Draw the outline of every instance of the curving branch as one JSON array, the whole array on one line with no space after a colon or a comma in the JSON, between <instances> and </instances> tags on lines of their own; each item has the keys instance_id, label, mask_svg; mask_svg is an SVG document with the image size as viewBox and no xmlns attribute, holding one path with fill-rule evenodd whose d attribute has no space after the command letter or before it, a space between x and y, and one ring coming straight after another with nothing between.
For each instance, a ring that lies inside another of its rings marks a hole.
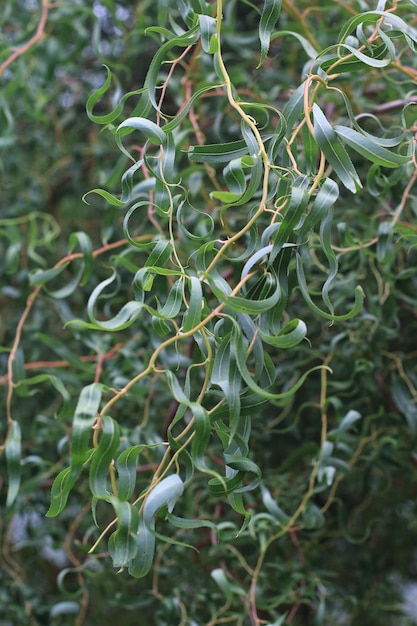
<instances>
[{"instance_id":1,"label":"curving branch","mask_svg":"<svg viewBox=\"0 0 417 626\"><path fill-rule=\"evenodd\" d=\"M30 49L39 41L44 37L44 33L49 11L50 7L48 0L42 0L42 10L40 20L35 34L23 45L15 49L5 61L0 66L0 77L4 74L5 70L19 57L26 53Z\"/></svg>"}]
</instances>

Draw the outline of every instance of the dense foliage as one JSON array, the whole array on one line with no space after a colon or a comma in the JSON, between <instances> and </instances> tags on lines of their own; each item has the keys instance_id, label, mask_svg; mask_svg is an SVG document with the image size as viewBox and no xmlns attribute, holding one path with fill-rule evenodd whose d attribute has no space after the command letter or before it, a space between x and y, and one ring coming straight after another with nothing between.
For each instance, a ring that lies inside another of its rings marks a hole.
<instances>
[{"instance_id":1,"label":"dense foliage","mask_svg":"<svg viewBox=\"0 0 417 626\"><path fill-rule=\"evenodd\" d=\"M2 505L0 580L0 602L3 624L136 624L144 614L148 625L348 625L414 624L402 598L416 576L417 484L417 197L416 193L417 1L357 0L352 2L292 0L205 0L102 2L5 0L0 33L1 198L0 203L0 361Z\"/></svg>"}]
</instances>

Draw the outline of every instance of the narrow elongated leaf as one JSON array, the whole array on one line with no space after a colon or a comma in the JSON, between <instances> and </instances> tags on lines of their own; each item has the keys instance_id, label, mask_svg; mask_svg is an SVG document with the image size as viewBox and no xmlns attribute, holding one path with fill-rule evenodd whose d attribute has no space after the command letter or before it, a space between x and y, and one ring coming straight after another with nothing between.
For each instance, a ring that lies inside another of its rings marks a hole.
<instances>
[{"instance_id":1,"label":"narrow elongated leaf","mask_svg":"<svg viewBox=\"0 0 417 626\"><path fill-rule=\"evenodd\" d=\"M89 280L93 270L93 246L91 238L85 233L79 230L78 232L72 233L69 240L69 252L72 253L75 249L79 248L83 256L82 259L83 260L84 272L83 277L80 283L83 287Z\"/></svg>"},{"instance_id":2,"label":"narrow elongated leaf","mask_svg":"<svg viewBox=\"0 0 417 626\"><path fill-rule=\"evenodd\" d=\"M338 261L331 245L331 229L333 221L333 213L330 206L329 209L323 218L320 227L320 239L323 251L329 263L329 274L322 288L322 297L323 301L332 315L334 312L334 308L329 296L329 291L331 286L337 275L338 269Z\"/></svg>"},{"instance_id":3,"label":"narrow elongated leaf","mask_svg":"<svg viewBox=\"0 0 417 626\"><path fill-rule=\"evenodd\" d=\"M129 500L133 494L136 483L136 476L137 460L139 455L146 447L146 445L138 445L136 446L130 447L123 451L117 459L116 466L118 477L117 482L118 498L122 501Z\"/></svg>"},{"instance_id":4,"label":"narrow elongated leaf","mask_svg":"<svg viewBox=\"0 0 417 626\"><path fill-rule=\"evenodd\" d=\"M92 432L92 426L94 425L101 400L103 386L98 383L93 383L83 388L80 394L75 412L72 426L71 447L71 463L74 473L81 469L87 458L90 453L90 439Z\"/></svg>"},{"instance_id":5,"label":"narrow elongated leaf","mask_svg":"<svg viewBox=\"0 0 417 626\"><path fill-rule=\"evenodd\" d=\"M217 51L218 45L217 36L216 21L213 17L206 15L202 14L198 16L200 25L201 37L201 41L202 47L205 52L209 54L213 54Z\"/></svg>"},{"instance_id":6,"label":"narrow elongated leaf","mask_svg":"<svg viewBox=\"0 0 417 626\"><path fill-rule=\"evenodd\" d=\"M391 55L386 58L389 52L386 45L375 46L369 50L369 54L364 53L352 46L344 43L338 46L338 51L342 47L348 51L347 60L340 60L344 58L339 56L323 61L319 66L326 71L330 68L333 73L341 73L362 70L367 67L382 68L388 66L393 59ZM331 67L335 64L334 68Z\"/></svg>"},{"instance_id":7,"label":"narrow elongated leaf","mask_svg":"<svg viewBox=\"0 0 417 626\"><path fill-rule=\"evenodd\" d=\"M294 185L291 190L291 195L290 200L286 208L284 217L278 227L274 232L272 236L273 244L273 249L270 254L269 265L273 263L285 244L289 242L297 225L306 213L309 197L305 189Z\"/></svg>"},{"instance_id":8,"label":"narrow elongated leaf","mask_svg":"<svg viewBox=\"0 0 417 626\"><path fill-rule=\"evenodd\" d=\"M113 566L119 568L127 566L131 560L135 557L137 549L137 536L139 520L137 509L128 502L113 498L111 499L117 518L117 530L110 536L108 544L110 555L113 561Z\"/></svg>"},{"instance_id":9,"label":"narrow elongated leaf","mask_svg":"<svg viewBox=\"0 0 417 626\"><path fill-rule=\"evenodd\" d=\"M153 561L155 549L155 535L148 526L144 523L143 518L140 518L138 529L138 532L135 538L135 557L130 561L128 570L130 575L136 578L141 578L147 575L151 569Z\"/></svg>"},{"instance_id":10,"label":"narrow elongated leaf","mask_svg":"<svg viewBox=\"0 0 417 626\"><path fill-rule=\"evenodd\" d=\"M353 129L345 126L337 125L334 128L337 135L350 147L373 163L383 167L391 168L395 168L410 162L411 155L399 155L384 147Z\"/></svg>"},{"instance_id":11,"label":"narrow elongated leaf","mask_svg":"<svg viewBox=\"0 0 417 626\"><path fill-rule=\"evenodd\" d=\"M190 295L187 312L185 314L183 320L183 328L184 332L187 332L195 327L201 320L203 299L203 295L201 283L197 277L190 277Z\"/></svg>"},{"instance_id":12,"label":"narrow elongated leaf","mask_svg":"<svg viewBox=\"0 0 417 626\"><path fill-rule=\"evenodd\" d=\"M163 238L157 240L154 248L145 263L145 267L151 267L153 266L162 267L170 257L172 253L173 248L171 242Z\"/></svg>"},{"instance_id":13,"label":"narrow elongated leaf","mask_svg":"<svg viewBox=\"0 0 417 626\"><path fill-rule=\"evenodd\" d=\"M143 451L158 447L162 444L156 443L154 444L140 444L128 448L121 453L116 462L116 468L118 476L116 483L118 500L122 501L129 500L133 494L136 484L137 470L136 472L138 457Z\"/></svg>"},{"instance_id":14,"label":"narrow elongated leaf","mask_svg":"<svg viewBox=\"0 0 417 626\"><path fill-rule=\"evenodd\" d=\"M183 279L178 279L174 284L171 289L169 293L166 301L163 306L158 306L158 311L163 318L173 319L178 315L181 308L182 303L183 285Z\"/></svg>"},{"instance_id":15,"label":"narrow elongated leaf","mask_svg":"<svg viewBox=\"0 0 417 626\"><path fill-rule=\"evenodd\" d=\"M283 115L286 121L287 128L286 136L290 135L292 130L294 126L299 120L302 114L303 110L303 106L305 87L304 81L291 95L290 99L286 104L282 112Z\"/></svg>"},{"instance_id":16,"label":"narrow elongated leaf","mask_svg":"<svg viewBox=\"0 0 417 626\"><path fill-rule=\"evenodd\" d=\"M225 302L230 309L237 312L251 314L263 313L277 304L280 298L280 287L275 275L272 271L265 274L265 290L271 294L257 300L242 296L231 296L223 291L221 287L219 287L218 282L214 280L213 275L206 274L206 280L214 294L221 302Z\"/></svg>"},{"instance_id":17,"label":"narrow elongated leaf","mask_svg":"<svg viewBox=\"0 0 417 626\"><path fill-rule=\"evenodd\" d=\"M101 115L97 115L93 113L94 106L106 93L109 89L111 84L112 74L111 70L105 64L104 66L107 72L107 76L104 84L91 95L87 100L86 109L89 119L94 122L100 124L109 124L115 121L122 112L127 99L135 95L139 95L146 90L143 88L124 94L113 111L107 114Z\"/></svg>"},{"instance_id":18,"label":"narrow elongated leaf","mask_svg":"<svg viewBox=\"0 0 417 626\"><path fill-rule=\"evenodd\" d=\"M200 36L199 24L195 23L188 31L172 38L160 47L154 55L150 64L146 77L144 86L147 90L147 94L149 102L149 108L145 101L139 110L134 113L145 118L152 106L156 111L160 111L157 100L157 86L159 78L159 71L162 63L166 62L170 50L175 47L182 47L184 48L197 42Z\"/></svg>"},{"instance_id":19,"label":"narrow elongated leaf","mask_svg":"<svg viewBox=\"0 0 417 626\"><path fill-rule=\"evenodd\" d=\"M304 50L310 59L315 59L318 53L313 46L306 38L295 31L282 30L275 32L271 37L271 41L281 37L284 35L288 35L296 38L301 44Z\"/></svg>"},{"instance_id":20,"label":"narrow elongated leaf","mask_svg":"<svg viewBox=\"0 0 417 626\"><path fill-rule=\"evenodd\" d=\"M166 134L156 123L148 119L140 117L129 117L118 126L116 134L116 137L124 136L136 130L143 132L147 138L155 144L158 145L162 144L166 139Z\"/></svg>"},{"instance_id":21,"label":"narrow elongated leaf","mask_svg":"<svg viewBox=\"0 0 417 626\"><path fill-rule=\"evenodd\" d=\"M353 17L344 24L339 35L339 41L344 42L351 32L359 27L362 27L368 24L374 24L383 18L382 26L386 27L390 30L396 30L403 34L403 36L413 42L417 42L417 30L407 24L398 16L388 12L376 10L361 13Z\"/></svg>"},{"instance_id":22,"label":"narrow elongated leaf","mask_svg":"<svg viewBox=\"0 0 417 626\"><path fill-rule=\"evenodd\" d=\"M46 514L46 517L56 517L65 507L71 490L75 484L79 474L81 473L81 469L76 471L71 467L69 467L64 469L58 474L53 483L51 490L51 501L50 506Z\"/></svg>"},{"instance_id":23,"label":"narrow elongated leaf","mask_svg":"<svg viewBox=\"0 0 417 626\"><path fill-rule=\"evenodd\" d=\"M241 274L241 278L244 279L250 272L255 265L261 260L268 256L273 249L273 244L268 245L263 247L257 250L250 258L245 264L242 270Z\"/></svg>"},{"instance_id":24,"label":"narrow elongated leaf","mask_svg":"<svg viewBox=\"0 0 417 626\"><path fill-rule=\"evenodd\" d=\"M345 186L354 193L363 187L349 156L335 132L318 105L313 103L314 131L316 140L319 146L329 163L333 168Z\"/></svg>"},{"instance_id":25,"label":"narrow elongated leaf","mask_svg":"<svg viewBox=\"0 0 417 626\"><path fill-rule=\"evenodd\" d=\"M305 300L312 310L321 316L332 321L341 321L350 319L359 313L362 307L364 299L364 294L363 290L359 285L355 287L354 294L355 300L351 311L343 315L334 315L323 311L313 302L309 293L305 277L303 265L302 261L299 255L297 255L297 273L300 290Z\"/></svg>"},{"instance_id":26,"label":"narrow elongated leaf","mask_svg":"<svg viewBox=\"0 0 417 626\"><path fill-rule=\"evenodd\" d=\"M92 323L90 324L77 320L71 321L72 325L76 323L88 327L111 331L116 331L124 329L131 325L134 320L138 317L143 309L143 303L134 301L127 302L112 319L105 321L98 320L95 314L95 306L98 299L105 289L114 282L118 278L114 270L112 275L97 285L90 295L87 305L87 312Z\"/></svg>"},{"instance_id":27,"label":"narrow elongated leaf","mask_svg":"<svg viewBox=\"0 0 417 626\"><path fill-rule=\"evenodd\" d=\"M161 507L166 505L171 513L177 500L182 494L184 490L184 483L178 474L173 474L160 481L150 492L145 501L145 504L143 510L143 520L146 526L150 528L154 528L154 518L156 513Z\"/></svg>"},{"instance_id":28,"label":"narrow elongated leaf","mask_svg":"<svg viewBox=\"0 0 417 626\"><path fill-rule=\"evenodd\" d=\"M362 418L362 414L355 410L349 410L343 418L338 427L330 431L329 430L329 435L333 434L337 436L338 435L350 429L358 420Z\"/></svg>"},{"instance_id":29,"label":"narrow elongated leaf","mask_svg":"<svg viewBox=\"0 0 417 626\"><path fill-rule=\"evenodd\" d=\"M187 519L181 518L177 516L172 513L168 512L166 518L172 525L178 528L184 529L188 529L209 528L214 531L217 529L216 524L208 520L200 519Z\"/></svg>"},{"instance_id":30,"label":"narrow elongated leaf","mask_svg":"<svg viewBox=\"0 0 417 626\"><path fill-rule=\"evenodd\" d=\"M274 516L280 523L286 523L289 518L282 510L277 503L266 486L262 484L260 486L262 496L262 500L264 505L270 514Z\"/></svg>"},{"instance_id":31,"label":"narrow elongated leaf","mask_svg":"<svg viewBox=\"0 0 417 626\"><path fill-rule=\"evenodd\" d=\"M14 502L19 491L21 475L21 431L19 423L13 419L9 427L5 449L8 475L8 487L6 503L6 507L10 507Z\"/></svg>"},{"instance_id":32,"label":"narrow elongated leaf","mask_svg":"<svg viewBox=\"0 0 417 626\"><path fill-rule=\"evenodd\" d=\"M90 467L89 482L91 491L96 498L105 498L109 496L109 492L107 485L109 466L113 461L120 443L120 431L118 423L107 415L101 418L102 428L102 432L98 447L93 454Z\"/></svg>"},{"instance_id":33,"label":"narrow elongated leaf","mask_svg":"<svg viewBox=\"0 0 417 626\"><path fill-rule=\"evenodd\" d=\"M61 395L64 401L64 406L62 411L66 411L70 397L68 390L64 386L62 380L56 376L47 374L39 374L35 376L22 378L17 376L13 378L20 379L16 389L18 394L21 396L29 396L36 393L36 387L38 386L43 383L48 383L54 387ZM31 387L35 387L32 391Z\"/></svg>"},{"instance_id":34,"label":"narrow elongated leaf","mask_svg":"<svg viewBox=\"0 0 417 626\"><path fill-rule=\"evenodd\" d=\"M229 162L245 155L249 152L245 141L241 140L238 141L220 144L214 144L202 146L190 146L188 153L190 160L197 162L203 162L215 164Z\"/></svg>"},{"instance_id":35,"label":"narrow elongated leaf","mask_svg":"<svg viewBox=\"0 0 417 626\"><path fill-rule=\"evenodd\" d=\"M236 346L237 360L236 360L238 367L243 379L250 389L252 391L264 398L273 399L289 398L300 388L310 373L319 369L322 369L322 366L314 367L303 374L289 390L281 393L275 393L265 388L260 387L254 380L250 373L246 364L247 358L247 346L243 338L240 328L234 323L234 329L233 340Z\"/></svg>"},{"instance_id":36,"label":"narrow elongated leaf","mask_svg":"<svg viewBox=\"0 0 417 626\"><path fill-rule=\"evenodd\" d=\"M37 270L30 274L29 275L29 279L31 284L38 285L45 285L49 281L55 278L61 274L68 266L69 262L68 263L64 263L58 267L53 268L45 270Z\"/></svg>"},{"instance_id":37,"label":"narrow elongated leaf","mask_svg":"<svg viewBox=\"0 0 417 626\"><path fill-rule=\"evenodd\" d=\"M270 44L271 34L280 15L282 3L282 0L264 0L264 4L259 25L259 36L261 47L261 56L257 68L262 66L268 53Z\"/></svg>"},{"instance_id":38,"label":"narrow elongated leaf","mask_svg":"<svg viewBox=\"0 0 417 626\"><path fill-rule=\"evenodd\" d=\"M298 236L298 241L303 242L317 222L323 220L329 211L333 210L333 207L339 196L339 188L336 182L329 178L326 178L323 182L314 200L309 212L305 214L305 219L300 221L299 225L297 225L296 232Z\"/></svg>"},{"instance_id":39,"label":"narrow elongated leaf","mask_svg":"<svg viewBox=\"0 0 417 626\"><path fill-rule=\"evenodd\" d=\"M118 207L124 206L126 204L126 200L119 199L112 194L105 190L98 188L96 188L89 191L83 195L82 200L87 204L89 204L86 199L88 195L93 194L98 195L108 202L110 205Z\"/></svg>"},{"instance_id":40,"label":"narrow elongated leaf","mask_svg":"<svg viewBox=\"0 0 417 626\"><path fill-rule=\"evenodd\" d=\"M220 200L223 203L229 205L233 205L237 204L241 197L241 194L228 191L215 191L210 193L210 197Z\"/></svg>"},{"instance_id":41,"label":"narrow elongated leaf","mask_svg":"<svg viewBox=\"0 0 417 626\"><path fill-rule=\"evenodd\" d=\"M214 231L215 225L214 221L211 215L196 208L186 201L182 201L179 205L176 216L179 229L188 239L195 241L206 241L210 238ZM191 232L189 223L190 221L193 228L193 232Z\"/></svg>"},{"instance_id":42,"label":"narrow elongated leaf","mask_svg":"<svg viewBox=\"0 0 417 626\"><path fill-rule=\"evenodd\" d=\"M229 188L232 193L240 195L244 192L246 185L246 181L242 160L246 157L242 157L237 159L234 159L224 168L223 173L226 182Z\"/></svg>"},{"instance_id":43,"label":"narrow elongated leaf","mask_svg":"<svg viewBox=\"0 0 417 626\"><path fill-rule=\"evenodd\" d=\"M242 472L242 478L249 473L253 473L255 476L251 483L234 489L234 493L242 493L253 490L258 486L262 476L262 473L258 465L248 458L236 455L226 454L225 452L224 456L227 467L237 472Z\"/></svg>"},{"instance_id":44,"label":"narrow elongated leaf","mask_svg":"<svg viewBox=\"0 0 417 626\"><path fill-rule=\"evenodd\" d=\"M241 597L245 597L245 590L240 585L228 578L222 569L218 568L211 571L211 576L218 586L222 593L226 596L227 600L232 600L233 595L237 595Z\"/></svg>"},{"instance_id":45,"label":"narrow elongated leaf","mask_svg":"<svg viewBox=\"0 0 417 626\"><path fill-rule=\"evenodd\" d=\"M128 157L133 160L135 160L123 145L121 138L126 135L129 134L135 130L141 131L149 141L156 145L162 145L166 140L166 134L159 126L152 121L141 117L131 117L121 123L118 127L115 135L117 144L120 150Z\"/></svg>"},{"instance_id":46,"label":"narrow elongated leaf","mask_svg":"<svg viewBox=\"0 0 417 626\"><path fill-rule=\"evenodd\" d=\"M167 506L169 512L172 512L177 499L183 492L184 484L181 478L176 474L165 478L151 490L145 501L142 515L139 522L138 534L136 538L136 554L129 566L129 573L136 578L141 578L151 570L155 547L155 515L162 506Z\"/></svg>"},{"instance_id":47,"label":"narrow elongated leaf","mask_svg":"<svg viewBox=\"0 0 417 626\"><path fill-rule=\"evenodd\" d=\"M205 473L209 473L217 478L218 474L209 469L205 460L205 456L211 433L211 420L209 414L203 407L196 403L191 403L189 407L193 414L194 420L195 437L192 442L192 448L191 452L193 462L196 468Z\"/></svg>"},{"instance_id":48,"label":"narrow elongated leaf","mask_svg":"<svg viewBox=\"0 0 417 626\"><path fill-rule=\"evenodd\" d=\"M268 335L260 329L259 333L263 341L268 344L281 349L287 349L297 345L306 337L307 331L307 327L303 320L295 319L285 325L283 329L277 335L273 336Z\"/></svg>"},{"instance_id":49,"label":"narrow elongated leaf","mask_svg":"<svg viewBox=\"0 0 417 626\"><path fill-rule=\"evenodd\" d=\"M198 403L191 401L187 395L182 389L176 377L171 371L167 370L165 374L169 387L176 401L181 405L173 421L172 426L184 416L185 412L185 407L189 409L193 416L194 420L194 424L195 436L193 440L191 453L193 465L202 472L212 475L217 482L224 486L223 477L215 471L208 467L204 458L211 432L211 419L207 410ZM175 446L175 440L170 440L170 445Z\"/></svg>"},{"instance_id":50,"label":"narrow elongated leaf","mask_svg":"<svg viewBox=\"0 0 417 626\"><path fill-rule=\"evenodd\" d=\"M58 289L51 291L45 288L45 291L53 298L57 300L67 298L74 293L77 288L83 283L83 275L85 275L85 269L84 262L81 262L80 266L73 276L70 280L65 282L64 286Z\"/></svg>"},{"instance_id":51,"label":"narrow elongated leaf","mask_svg":"<svg viewBox=\"0 0 417 626\"><path fill-rule=\"evenodd\" d=\"M190 111L196 102L200 100L201 96L210 91L221 87L221 85L211 85L211 84L207 86L195 91L192 96L187 103L183 106L178 114L170 121L166 124L161 127L163 131L167 134L171 132L180 125L182 121L188 117Z\"/></svg>"},{"instance_id":52,"label":"narrow elongated leaf","mask_svg":"<svg viewBox=\"0 0 417 626\"><path fill-rule=\"evenodd\" d=\"M216 352L211 379L213 384L218 385L222 390L225 396L229 410L229 421L232 431L232 437L236 429L237 431L240 415L240 377L238 373L238 369L235 362L234 353L230 345L230 332L222 340Z\"/></svg>"}]
</instances>

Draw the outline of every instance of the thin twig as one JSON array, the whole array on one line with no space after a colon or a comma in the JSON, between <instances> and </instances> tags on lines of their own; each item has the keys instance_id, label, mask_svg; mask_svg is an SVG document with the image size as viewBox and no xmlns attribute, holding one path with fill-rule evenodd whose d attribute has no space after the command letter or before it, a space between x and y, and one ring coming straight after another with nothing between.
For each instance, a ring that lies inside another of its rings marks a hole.
<instances>
[{"instance_id":1,"label":"thin twig","mask_svg":"<svg viewBox=\"0 0 417 626\"><path fill-rule=\"evenodd\" d=\"M23 55L39 41L44 37L45 29L49 10L50 6L48 0L42 0L42 10L41 15L37 29L34 35L22 46L15 49L11 54L0 66L0 77L4 74L5 70L19 57Z\"/></svg>"}]
</instances>

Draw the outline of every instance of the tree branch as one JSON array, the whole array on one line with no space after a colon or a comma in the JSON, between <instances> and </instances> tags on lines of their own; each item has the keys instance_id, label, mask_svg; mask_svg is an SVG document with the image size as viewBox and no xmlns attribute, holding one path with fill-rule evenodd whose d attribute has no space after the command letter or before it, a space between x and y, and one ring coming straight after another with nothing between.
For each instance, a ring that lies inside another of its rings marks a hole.
<instances>
[{"instance_id":1,"label":"tree branch","mask_svg":"<svg viewBox=\"0 0 417 626\"><path fill-rule=\"evenodd\" d=\"M48 15L49 10L50 6L48 0L42 0L42 10L40 20L37 29L35 33L23 46L16 48L12 54L0 65L0 77L2 76L7 68L13 61L27 52L31 48L41 39L43 38Z\"/></svg>"}]
</instances>

